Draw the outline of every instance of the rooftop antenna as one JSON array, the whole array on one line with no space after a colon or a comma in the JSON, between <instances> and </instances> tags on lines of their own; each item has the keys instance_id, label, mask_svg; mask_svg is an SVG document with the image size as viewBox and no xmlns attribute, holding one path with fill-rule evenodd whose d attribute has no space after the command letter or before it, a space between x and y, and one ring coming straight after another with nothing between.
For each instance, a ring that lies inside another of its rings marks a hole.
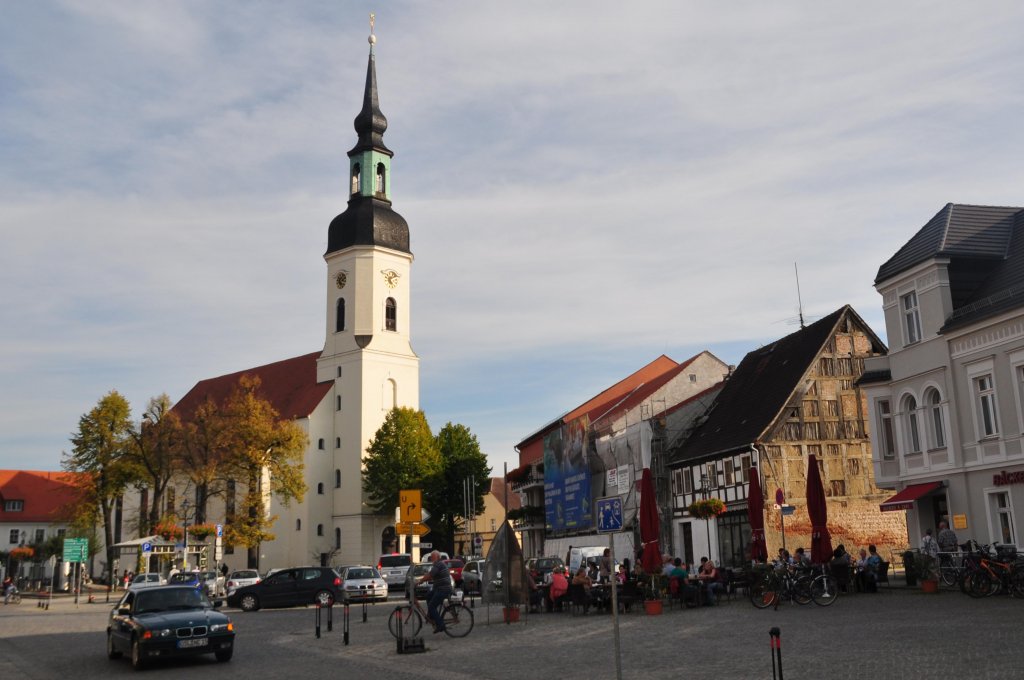
<instances>
[{"instance_id":1,"label":"rooftop antenna","mask_svg":"<svg viewBox=\"0 0 1024 680\"><path fill-rule=\"evenodd\" d=\"M796 280L796 284L798 297L799 323L801 329L805 328L802 306L802 300L800 291L799 276L798 270L796 261L794 263L794 268Z\"/></svg>"}]
</instances>

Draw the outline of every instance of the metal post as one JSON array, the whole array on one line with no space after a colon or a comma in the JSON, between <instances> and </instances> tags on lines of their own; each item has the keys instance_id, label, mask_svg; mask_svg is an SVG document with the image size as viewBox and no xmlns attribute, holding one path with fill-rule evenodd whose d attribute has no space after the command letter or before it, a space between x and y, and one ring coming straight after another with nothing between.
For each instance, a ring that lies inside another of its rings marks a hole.
<instances>
[{"instance_id":1,"label":"metal post","mask_svg":"<svg viewBox=\"0 0 1024 680\"><path fill-rule=\"evenodd\" d=\"M318 601L315 605L315 637L320 640L321 634L321 605Z\"/></svg>"},{"instance_id":2,"label":"metal post","mask_svg":"<svg viewBox=\"0 0 1024 680\"><path fill-rule=\"evenodd\" d=\"M780 504L780 513L781 531L782 547L785 551L786 548L785 529L785 515L782 507Z\"/></svg>"},{"instance_id":3,"label":"metal post","mask_svg":"<svg viewBox=\"0 0 1024 680\"><path fill-rule=\"evenodd\" d=\"M397 653L399 654L403 653L403 638L404 634L403 623L403 618L401 614L401 608L396 606L394 612L397 618ZM345 641L347 645L347 625L346 628L346 634Z\"/></svg>"},{"instance_id":4,"label":"metal post","mask_svg":"<svg viewBox=\"0 0 1024 680\"><path fill-rule=\"evenodd\" d=\"M618 601L617 594L617 575L612 573L615 568L614 548L613 533L608 533L610 557L609 584L611 588L611 603L613 619L615 664L617 680L621 680L622 676L620 642L620 636L617 605Z\"/></svg>"},{"instance_id":5,"label":"metal post","mask_svg":"<svg viewBox=\"0 0 1024 680\"><path fill-rule=\"evenodd\" d=\"M328 607L327 616L327 631L331 632L333 628L333 603L332 601Z\"/></svg>"},{"instance_id":6,"label":"metal post","mask_svg":"<svg viewBox=\"0 0 1024 680\"><path fill-rule=\"evenodd\" d=\"M781 636L779 627L774 627L769 630L772 656L773 678L776 679L776 666L778 670L777 680L784 680L783 675L781 648Z\"/></svg>"},{"instance_id":7,"label":"metal post","mask_svg":"<svg viewBox=\"0 0 1024 680\"><path fill-rule=\"evenodd\" d=\"M362 622L365 623L367 622L367 609L368 605L365 601L362 604Z\"/></svg>"},{"instance_id":8,"label":"metal post","mask_svg":"<svg viewBox=\"0 0 1024 680\"><path fill-rule=\"evenodd\" d=\"M350 612L349 605L346 603L343 610L343 641L345 645L349 645L349 616ZM402 642L401 637L401 616L399 616L399 645L400 647Z\"/></svg>"}]
</instances>

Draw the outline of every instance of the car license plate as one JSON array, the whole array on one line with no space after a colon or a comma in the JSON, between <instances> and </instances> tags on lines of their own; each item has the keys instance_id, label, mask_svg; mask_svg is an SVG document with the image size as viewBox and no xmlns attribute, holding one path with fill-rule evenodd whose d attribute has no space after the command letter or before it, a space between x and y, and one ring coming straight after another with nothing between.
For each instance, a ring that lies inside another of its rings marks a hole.
<instances>
[{"instance_id":1,"label":"car license plate","mask_svg":"<svg viewBox=\"0 0 1024 680\"><path fill-rule=\"evenodd\" d=\"M179 640L177 644L179 648L191 648L207 646L208 644L208 638L194 638L190 639Z\"/></svg>"},{"instance_id":2,"label":"car license plate","mask_svg":"<svg viewBox=\"0 0 1024 680\"><path fill-rule=\"evenodd\" d=\"M400 576L402 572L400 571L391 571L390 574L392 576Z\"/></svg>"}]
</instances>

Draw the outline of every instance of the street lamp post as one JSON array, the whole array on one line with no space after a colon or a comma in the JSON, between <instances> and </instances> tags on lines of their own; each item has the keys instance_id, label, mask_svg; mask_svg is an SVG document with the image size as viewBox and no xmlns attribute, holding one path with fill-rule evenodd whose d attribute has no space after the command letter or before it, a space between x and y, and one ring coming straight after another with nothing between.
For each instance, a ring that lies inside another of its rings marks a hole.
<instances>
[{"instance_id":1,"label":"street lamp post","mask_svg":"<svg viewBox=\"0 0 1024 680\"><path fill-rule=\"evenodd\" d=\"M701 492L704 500L708 500L710 488L708 475L701 475ZM710 527L710 517L705 517L707 540L708 559L711 559Z\"/></svg>"},{"instance_id":2,"label":"street lamp post","mask_svg":"<svg viewBox=\"0 0 1024 680\"><path fill-rule=\"evenodd\" d=\"M182 503L182 509L184 530L183 535L183 552L182 571L184 572L188 571L188 513L189 503L186 498Z\"/></svg>"}]
</instances>

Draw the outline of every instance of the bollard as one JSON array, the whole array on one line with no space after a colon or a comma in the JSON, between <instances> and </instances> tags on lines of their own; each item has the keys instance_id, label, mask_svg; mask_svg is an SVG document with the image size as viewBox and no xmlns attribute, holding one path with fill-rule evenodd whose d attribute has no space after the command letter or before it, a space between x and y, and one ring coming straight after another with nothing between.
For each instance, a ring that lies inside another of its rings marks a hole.
<instances>
[{"instance_id":1,"label":"bollard","mask_svg":"<svg viewBox=\"0 0 1024 680\"><path fill-rule=\"evenodd\" d=\"M366 601L365 600L362 604L362 622L365 623L367 622L367 609L368 605Z\"/></svg>"},{"instance_id":2,"label":"bollard","mask_svg":"<svg viewBox=\"0 0 1024 680\"><path fill-rule=\"evenodd\" d=\"M318 640L321 636L321 606L318 601L315 605L315 636Z\"/></svg>"},{"instance_id":3,"label":"bollard","mask_svg":"<svg viewBox=\"0 0 1024 680\"><path fill-rule=\"evenodd\" d=\"M770 638L772 659L773 679L776 679L776 666L777 668L777 680L783 680L783 674L781 650L781 644L780 629L777 627L772 627L769 632Z\"/></svg>"},{"instance_id":4,"label":"bollard","mask_svg":"<svg viewBox=\"0 0 1024 680\"><path fill-rule=\"evenodd\" d=\"M347 603L344 605L343 618L343 641L346 646L349 644L349 631L350 609L349 605Z\"/></svg>"},{"instance_id":5,"label":"bollard","mask_svg":"<svg viewBox=\"0 0 1024 680\"><path fill-rule=\"evenodd\" d=\"M333 628L333 599L328 607L327 616L327 631L331 632Z\"/></svg>"},{"instance_id":6,"label":"bollard","mask_svg":"<svg viewBox=\"0 0 1024 680\"><path fill-rule=\"evenodd\" d=\"M403 627L403 617L401 616L400 607L396 607L394 616L395 615L397 619L397 653L402 655L403 651L404 634Z\"/></svg>"}]
</instances>

